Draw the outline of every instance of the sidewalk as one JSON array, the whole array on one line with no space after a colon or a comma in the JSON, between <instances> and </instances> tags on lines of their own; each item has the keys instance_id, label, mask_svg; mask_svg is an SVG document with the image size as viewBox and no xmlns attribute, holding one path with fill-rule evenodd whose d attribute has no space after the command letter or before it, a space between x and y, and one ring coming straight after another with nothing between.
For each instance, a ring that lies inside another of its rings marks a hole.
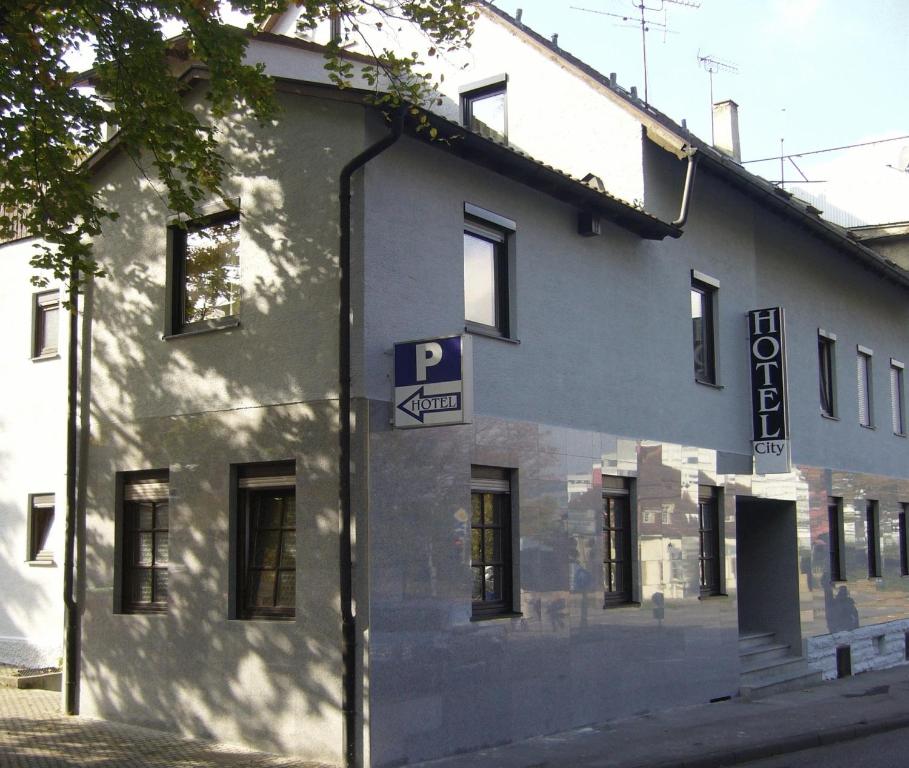
<instances>
[{"instance_id":1,"label":"sidewalk","mask_svg":"<svg viewBox=\"0 0 909 768\"><path fill-rule=\"evenodd\" d=\"M741 699L669 710L639 717L625 719L465 755L419 764L429 768L718 768L909 726L909 664L829 682L805 690L780 694L752 702Z\"/></svg>"},{"instance_id":2,"label":"sidewalk","mask_svg":"<svg viewBox=\"0 0 909 768\"><path fill-rule=\"evenodd\" d=\"M498 748L420 764L428 768L714 768L909 726L909 664L888 670L863 674L801 691L781 694L753 702L739 700L680 708L530 740ZM73 768L84 766L107 768L317 768L316 764L110 722L60 715L58 693L0 688L0 768Z\"/></svg>"}]
</instances>

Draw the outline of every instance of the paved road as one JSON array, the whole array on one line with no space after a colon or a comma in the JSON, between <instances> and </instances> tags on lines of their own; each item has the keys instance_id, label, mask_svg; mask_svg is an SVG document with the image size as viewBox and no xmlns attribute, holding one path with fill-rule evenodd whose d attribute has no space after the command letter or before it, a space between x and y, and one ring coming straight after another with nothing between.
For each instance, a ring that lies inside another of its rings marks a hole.
<instances>
[{"instance_id":1,"label":"paved road","mask_svg":"<svg viewBox=\"0 0 909 768\"><path fill-rule=\"evenodd\" d=\"M773 758L743 764L740 768L816 768L820 766L824 768L905 768L909 763L909 730L904 729L865 738L850 742L798 752Z\"/></svg>"},{"instance_id":2,"label":"paved road","mask_svg":"<svg viewBox=\"0 0 909 768\"><path fill-rule=\"evenodd\" d=\"M104 721L61 716L59 708L60 694L46 691L24 691L0 687L0 768L320 768L318 764L260 753L200 740L185 739L147 729Z\"/></svg>"}]
</instances>

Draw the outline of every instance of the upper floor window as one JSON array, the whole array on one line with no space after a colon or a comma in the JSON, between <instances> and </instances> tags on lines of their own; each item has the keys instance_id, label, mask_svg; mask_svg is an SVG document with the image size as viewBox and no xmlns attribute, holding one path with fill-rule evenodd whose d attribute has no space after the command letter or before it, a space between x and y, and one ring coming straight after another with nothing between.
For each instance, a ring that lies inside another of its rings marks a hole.
<instances>
[{"instance_id":1,"label":"upper floor window","mask_svg":"<svg viewBox=\"0 0 909 768\"><path fill-rule=\"evenodd\" d=\"M169 483L167 471L127 473L123 475L121 521L120 598L119 607L122 612L162 612L167 610L169 587Z\"/></svg>"},{"instance_id":2,"label":"upper floor window","mask_svg":"<svg viewBox=\"0 0 909 768\"><path fill-rule=\"evenodd\" d=\"M862 426L873 427L872 372L872 350L859 346L857 350L857 390L859 422Z\"/></svg>"},{"instance_id":3,"label":"upper floor window","mask_svg":"<svg viewBox=\"0 0 909 768\"><path fill-rule=\"evenodd\" d=\"M240 220L238 211L225 211L189 222L182 227L177 225L170 227L170 302L169 333L216 327L235 323L240 308L240 272L239 249Z\"/></svg>"},{"instance_id":4,"label":"upper floor window","mask_svg":"<svg viewBox=\"0 0 909 768\"><path fill-rule=\"evenodd\" d=\"M498 140L503 142L507 141L507 75L500 75L481 82L473 84L461 89L462 122L467 128L486 137Z\"/></svg>"},{"instance_id":5,"label":"upper floor window","mask_svg":"<svg viewBox=\"0 0 909 768\"><path fill-rule=\"evenodd\" d=\"M690 291L695 381L708 384L718 384L716 332L717 300L719 282L693 270Z\"/></svg>"},{"instance_id":6,"label":"upper floor window","mask_svg":"<svg viewBox=\"0 0 909 768\"><path fill-rule=\"evenodd\" d=\"M33 316L32 343L31 355L33 359L38 359L57 356L58 352L60 314L59 310L60 306L58 291L39 293L34 295Z\"/></svg>"},{"instance_id":7,"label":"upper floor window","mask_svg":"<svg viewBox=\"0 0 909 768\"><path fill-rule=\"evenodd\" d=\"M902 436L906 434L905 427L903 378L904 364L891 358L890 367L891 407L892 429L894 434Z\"/></svg>"},{"instance_id":8,"label":"upper floor window","mask_svg":"<svg viewBox=\"0 0 909 768\"><path fill-rule=\"evenodd\" d=\"M603 522L604 546L604 607L631 602L633 598L632 593L632 569L633 565L632 528L630 481L623 478L603 476L603 495L604 499Z\"/></svg>"},{"instance_id":9,"label":"upper floor window","mask_svg":"<svg viewBox=\"0 0 909 768\"><path fill-rule=\"evenodd\" d=\"M482 618L510 613L513 608L511 471L504 469L474 466L472 470L471 495L471 565L473 576L472 603L474 617Z\"/></svg>"},{"instance_id":10,"label":"upper floor window","mask_svg":"<svg viewBox=\"0 0 909 768\"><path fill-rule=\"evenodd\" d=\"M470 329L505 337L511 336L509 246L515 227L514 222L466 203L465 208L467 214L464 225L464 283L465 319Z\"/></svg>"},{"instance_id":11,"label":"upper floor window","mask_svg":"<svg viewBox=\"0 0 909 768\"><path fill-rule=\"evenodd\" d=\"M836 336L819 329L818 334L818 358L819 378L820 410L823 415L833 418L836 416L835 350Z\"/></svg>"}]
</instances>

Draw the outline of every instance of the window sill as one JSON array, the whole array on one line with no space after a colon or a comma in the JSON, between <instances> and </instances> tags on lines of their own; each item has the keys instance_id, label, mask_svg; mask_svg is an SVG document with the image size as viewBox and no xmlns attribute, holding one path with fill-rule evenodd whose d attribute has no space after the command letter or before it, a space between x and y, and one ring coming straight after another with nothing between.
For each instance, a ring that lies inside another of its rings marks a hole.
<instances>
[{"instance_id":1,"label":"window sill","mask_svg":"<svg viewBox=\"0 0 909 768\"><path fill-rule=\"evenodd\" d=\"M504 611L499 613L477 614L472 615L470 621L473 622L481 622L499 619L504 619L523 618L523 612L509 611Z\"/></svg>"},{"instance_id":2,"label":"window sill","mask_svg":"<svg viewBox=\"0 0 909 768\"><path fill-rule=\"evenodd\" d=\"M30 358L32 362L41 362L51 360L57 360L61 359L59 352L55 351L56 352L34 356Z\"/></svg>"},{"instance_id":3,"label":"window sill","mask_svg":"<svg viewBox=\"0 0 909 768\"><path fill-rule=\"evenodd\" d=\"M695 383L706 387L718 390L722 390L725 388L724 385L695 378Z\"/></svg>"},{"instance_id":4,"label":"window sill","mask_svg":"<svg viewBox=\"0 0 909 768\"><path fill-rule=\"evenodd\" d=\"M838 422L841 420L838 416L831 414L827 414L822 411L820 414L823 419L831 421Z\"/></svg>"},{"instance_id":5,"label":"window sill","mask_svg":"<svg viewBox=\"0 0 909 768\"><path fill-rule=\"evenodd\" d=\"M725 593L717 593L715 594L705 594L699 595L698 599L702 601L723 600L728 599L729 595Z\"/></svg>"},{"instance_id":6,"label":"window sill","mask_svg":"<svg viewBox=\"0 0 909 768\"><path fill-rule=\"evenodd\" d=\"M465 332L474 335L495 339L503 342L517 345L521 343L518 339L503 335L494 328L475 324L468 322L464 327Z\"/></svg>"},{"instance_id":7,"label":"window sill","mask_svg":"<svg viewBox=\"0 0 909 768\"><path fill-rule=\"evenodd\" d=\"M52 556L46 559L42 558L42 559L27 560L26 563L29 567L57 567L57 563L53 560Z\"/></svg>"},{"instance_id":8,"label":"window sill","mask_svg":"<svg viewBox=\"0 0 909 768\"><path fill-rule=\"evenodd\" d=\"M902 433L898 432L894 432L892 435L896 437L905 439L907 437L907 433L903 432Z\"/></svg>"},{"instance_id":9,"label":"window sill","mask_svg":"<svg viewBox=\"0 0 909 768\"><path fill-rule=\"evenodd\" d=\"M871 425L861 424L860 423L860 427L872 431L876 431L876 426L872 424Z\"/></svg>"},{"instance_id":10,"label":"window sill","mask_svg":"<svg viewBox=\"0 0 909 768\"><path fill-rule=\"evenodd\" d=\"M612 602L604 603L603 610L639 609L640 609L642 604L637 601L628 601L624 602Z\"/></svg>"},{"instance_id":11,"label":"window sill","mask_svg":"<svg viewBox=\"0 0 909 768\"><path fill-rule=\"evenodd\" d=\"M209 324L199 327L189 327L183 330L162 336L162 340L169 341L189 336L193 336L231 329L241 326L238 318L230 318L222 321L213 321Z\"/></svg>"}]
</instances>

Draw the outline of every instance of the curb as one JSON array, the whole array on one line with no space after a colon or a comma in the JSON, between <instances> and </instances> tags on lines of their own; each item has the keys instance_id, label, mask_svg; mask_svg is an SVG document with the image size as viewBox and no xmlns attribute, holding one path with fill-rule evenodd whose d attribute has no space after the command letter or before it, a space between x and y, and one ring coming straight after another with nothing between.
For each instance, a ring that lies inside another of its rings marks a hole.
<instances>
[{"instance_id":1,"label":"curb","mask_svg":"<svg viewBox=\"0 0 909 768\"><path fill-rule=\"evenodd\" d=\"M62 672L49 672L31 675L4 675L0 676L0 687L19 689L30 689L60 692L62 683Z\"/></svg>"},{"instance_id":2,"label":"curb","mask_svg":"<svg viewBox=\"0 0 909 768\"><path fill-rule=\"evenodd\" d=\"M864 721L828 729L783 738L770 742L732 749L716 751L690 758L678 758L664 759L657 762L639 762L627 765L621 768L721 768L805 750L854 740L903 728L909 727L909 712L872 722Z\"/></svg>"}]
</instances>

